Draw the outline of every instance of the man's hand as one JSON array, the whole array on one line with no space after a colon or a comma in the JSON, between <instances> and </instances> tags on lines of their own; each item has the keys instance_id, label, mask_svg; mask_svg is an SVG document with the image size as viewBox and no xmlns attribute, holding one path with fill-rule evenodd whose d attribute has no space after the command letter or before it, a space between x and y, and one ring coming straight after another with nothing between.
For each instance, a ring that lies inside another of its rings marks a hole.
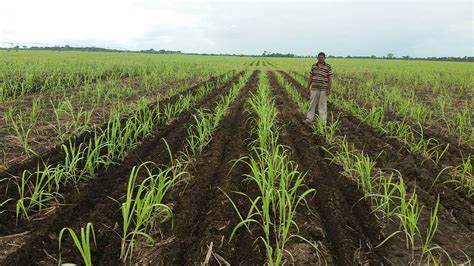
<instances>
[{"instance_id":1,"label":"man's hand","mask_svg":"<svg viewBox=\"0 0 474 266\"><path fill-rule=\"evenodd\" d=\"M311 94L311 91L308 89L306 94L309 99Z\"/></svg>"}]
</instances>

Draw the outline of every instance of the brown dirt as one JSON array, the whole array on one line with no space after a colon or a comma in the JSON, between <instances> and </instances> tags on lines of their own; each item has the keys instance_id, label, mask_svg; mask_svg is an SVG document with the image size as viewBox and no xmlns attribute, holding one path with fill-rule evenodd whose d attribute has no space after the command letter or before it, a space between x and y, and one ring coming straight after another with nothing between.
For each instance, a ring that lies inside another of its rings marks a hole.
<instances>
[{"instance_id":1,"label":"brown dirt","mask_svg":"<svg viewBox=\"0 0 474 266\"><path fill-rule=\"evenodd\" d=\"M401 88L410 92L414 92L417 99L428 106L433 107L433 99L439 96L439 93L433 90L433 84L426 84L404 80L400 80L396 77L392 76L386 76L380 85L396 86ZM356 86L361 83L373 78L373 72L366 72L354 74L355 73L341 73L337 75L338 81L350 86ZM452 100L453 102L447 107L451 113L464 107L467 103L472 105L474 102L465 101L472 98L472 92L467 94L461 93L455 93L451 94ZM446 131L443 124L442 123L434 125L436 133L442 131ZM451 87L450 90L460 92L460 88ZM435 116L439 116L435 109ZM298 72L292 72L300 75ZM442 137L446 137L443 134Z\"/></svg>"},{"instance_id":2,"label":"brown dirt","mask_svg":"<svg viewBox=\"0 0 474 266\"><path fill-rule=\"evenodd\" d=\"M456 218L463 222L468 227L474 230L474 199L468 197L465 191L457 190L441 182L448 179L446 170L446 175L442 175L437 183L433 186L433 182L438 174L446 166L441 164L437 165L432 161L425 158L420 155L408 152L403 143L380 132L346 112L339 109L328 103L328 110L336 117L340 116L341 125L339 129L339 134L347 136L349 141L359 149L364 151L373 158L377 158L379 166L385 168L391 168L399 170L406 179L414 181L418 180L418 186L422 186L425 191L431 195L430 202L434 202L437 194L441 195L442 202L444 206L452 211ZM459 160L459 154L455 153L447 153L444 157L445 162L453 162ZM303 94L303 88L299 83L284 73L286 78L290 82ZM459 152L467 152L469 155L470 150L462 149ZM364 132L363 136L359 132Z\"/></svg>"},{"instance_id":3,"label":"brown dirt","mask_svg":"<svg viewBox=\"0 0 474 266\"><path fill-rule=\"evenodd\" d=\"M0 178L1 178L11 175L17 175L25 169L35 169L37 164L38 160L51 161L50 158L59 153L61 145L68 142L69 140L62 143L44 143L40 140L46 140L50 141L56 139L56 133L52 130L51 126L43 126L43 129L38 131L34 140L40 149L32 149L39 154L39 158L35 156L28 157L22 154L22 152L17 146L13 147L13 143L3 142L0 146L0 152L2 149L2 145L12 146L5 150L7 154L16 155L22 159L18 159L18 163L10 164L8 169L0 169ZM21 107L19 109L29 109L33 100L35 97L27 95L14 104ZM97 127L104 127L105 123L101 117L107 111L98 109L91 124ZM5 129L4 120L2 118L4 110L0 114L0 139L11 139L11 134ZM213 77L208 80L195 85L182 92L183 93L196 90L203 84L208 83L212 86L215 86L217 79L224 75L217 77ZM75 139L82 140L87 133L83 133L78 136L71 136L71 139ZM43 108L51 108L51 106L47 106L43 106L42 112L52 114L52 110ZM163 101L169 101L173 102L173 99L177 99L177 94L176 96L163 98ZM131 98L125 103L131 103L137 98ZM164 94L165 92L163 88L159 88L160 94ZM48 124L52 123L54 119L51 117L49 122L45 123ZM54 95L46 96L43 98L53 97ZM0 154L0 158L2 158L4 154ZM156 98L156 91L154 96Z\"/></svg>"}]
</instances>

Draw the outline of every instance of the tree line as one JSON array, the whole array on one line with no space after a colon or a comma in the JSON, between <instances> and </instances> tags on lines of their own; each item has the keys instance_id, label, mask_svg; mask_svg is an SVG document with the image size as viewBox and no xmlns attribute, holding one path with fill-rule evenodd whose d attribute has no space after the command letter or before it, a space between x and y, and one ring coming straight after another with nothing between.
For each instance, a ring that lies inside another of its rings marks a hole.
<instances>
[{"instance_id":1,"label":"tree line","mask_svg":"<svg viewBox=\"0 0 474 266\"><path fill-rule=\"evenodd\" d=\"M96 47L74 47L69 45L61 46L32 46L30 47L17 45L10 48L0 48L0 49L17 51L20 50L40 50L63 51L77 51L100 52L121 52L138 53L161 54L176 54L197 55L220 56L233 56L268 57L298 58L312 58L316 56L299 56L294 54L288 53L271 52L265 51L260 55L231 54L227 53L184 53L180 51L175 51L162 49L158 50L151 49L135 51L127 50ZM350 56L352 55L342 56L328 55L327 58L345 58L368 59L385 59L408 60L418 60L441 61L451 61L474 62L474 57L470 56L458 57L413 57L406 55L398 57L391 53L390 53L385 56L377 56L373 55L367 56Z\"/></svg>"}]
</instances>

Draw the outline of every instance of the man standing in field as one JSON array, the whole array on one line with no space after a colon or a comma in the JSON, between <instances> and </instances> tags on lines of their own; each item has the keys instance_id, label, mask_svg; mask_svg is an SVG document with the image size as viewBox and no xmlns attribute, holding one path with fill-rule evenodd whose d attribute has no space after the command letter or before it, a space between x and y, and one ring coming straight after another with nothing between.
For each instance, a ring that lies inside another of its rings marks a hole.
<instances>
[{"instance_id":1,"label":"man standing in field","mask_svg":"<svg viewBox=\"0 0 474 266\"><path fill-rule=\"evenodd\" d=\"M318 59L317 63L313 64L311 68L307 86L308 94L310 98L310 107L308 112L306 118L305 122L311 123L314 119L316 108L318 109L319 118L326 122L327 116L327 96L329 96L331 89L331 80L333 73L330 65L325 62L326 55L323 51L318 54Z\"/></svg>"}]
</instances>

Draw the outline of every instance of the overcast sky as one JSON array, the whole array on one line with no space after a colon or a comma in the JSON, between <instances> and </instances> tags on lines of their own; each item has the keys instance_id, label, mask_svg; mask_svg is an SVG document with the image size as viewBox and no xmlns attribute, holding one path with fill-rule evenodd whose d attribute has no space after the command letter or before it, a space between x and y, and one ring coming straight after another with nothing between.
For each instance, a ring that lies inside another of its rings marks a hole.
<instances>
[{"instance_id":1,"label":"overcast sky","mask_svg":"<svg viewBox=\"0 0 474 266\"><path fill-rule=\"evenodd\" d=\"M10 42L30 45L34 43L52 45L93 46L135 50L152 48L156 49L180 50L184 52L215 53L260 54L264 51L312 55L321 50L333 55L385 55L390 52L398 56L408 55L417 57L438 56L473 56L473 28L474 22L472 1L440 0L422 1L394 0L362 1L241 1L226 2L222 1L95 0L18 0L12 1L2 0L0 7L0 46L8 46Z\"/></svg>"}]
</instances>

